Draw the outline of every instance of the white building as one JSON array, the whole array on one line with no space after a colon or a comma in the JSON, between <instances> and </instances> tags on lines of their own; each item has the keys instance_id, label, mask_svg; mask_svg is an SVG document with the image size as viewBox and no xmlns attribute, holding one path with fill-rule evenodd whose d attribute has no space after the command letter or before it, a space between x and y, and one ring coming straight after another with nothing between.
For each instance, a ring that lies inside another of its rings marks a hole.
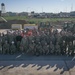
<instances>
[{"instance_id":1,"label":"white building","mask_svg":"<svg viewBox=\"0 0 75 75\"><path fill-rule=\"evenodd\" d=\"M1 10L2 14L6 13L5 10L5 4L3 3L1 3Z\"/></svg>"}]
</instances>

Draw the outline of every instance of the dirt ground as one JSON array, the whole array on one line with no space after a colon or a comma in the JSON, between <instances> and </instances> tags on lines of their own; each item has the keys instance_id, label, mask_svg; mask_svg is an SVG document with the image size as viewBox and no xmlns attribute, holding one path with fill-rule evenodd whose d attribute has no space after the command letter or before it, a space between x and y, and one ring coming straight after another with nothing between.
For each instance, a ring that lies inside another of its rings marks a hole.
<instances>
[{"instance_id":1,"label":"dirt ground","mask_svg":"<svg viewBox=\"0 0 75 75\"><path fill-rule=\"evenodd\" d=\"M9 29L0 29L0 33L2 33L6 34L8 32L5 32Z\"/></svg>"},{"instance_id":2,"label":"dirt ground","mask_svg":"<svg viewBox=\"0 0 75 75\"><path fill-rule=\"evenodd\" d=\"M10 29L12 24L22 24L23 25L29 23L27 21L23 20L11 20L7 22L1 21L0 22L0 29ZM50 22L52 26L53 26L61 28L61 26L62 26L64 22L63 21L57 22L59 21L55 22Z\"/></svg>"}]
</instances>

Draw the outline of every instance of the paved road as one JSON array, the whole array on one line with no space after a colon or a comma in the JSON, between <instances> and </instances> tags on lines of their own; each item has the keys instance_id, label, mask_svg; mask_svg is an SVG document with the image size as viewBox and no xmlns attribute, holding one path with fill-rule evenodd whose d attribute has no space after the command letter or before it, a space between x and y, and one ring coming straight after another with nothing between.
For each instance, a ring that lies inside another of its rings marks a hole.
<instances>
[{"instance_id":1,"label":"paved road","mask_svg":"<svg viewBox=\"0 0 75 75\"><path fill-rule=\"evenodd\" d=\"M75 75L75 59L73 60L72 61L73 57L61 56L40 56L38 57L34 56L30 56L23 54L18 54L16 55L0 55L0 75Z\"/></svg>"},{"instance_id":2,"label":"paved road","mask_svg":"<svg viewBox=\"0 0 75 75\"><path fill-rule=\"evenodd\" d=\"M1 54L3 55L0 54L0 61L10 61L14 60L15 61L20 61L18 60L22 61L26 60L24 61L32 61L30 60L35 61L33 60L37 61L41 61L46 60L44 61L49 61L60 60L58 61L65 60L63 61L67 60L72 61L72 59L75 57L69 56L64 56L66 55L62 56L57 55L59 56L56 55L52 56L48 55L46 56L42 55L44 56L38 56L28 55L19 53L17 54L11 55L9 54L5 55ZM74 62L75 60L75 59L73 60Z\"/></svg>"}]
</instances>

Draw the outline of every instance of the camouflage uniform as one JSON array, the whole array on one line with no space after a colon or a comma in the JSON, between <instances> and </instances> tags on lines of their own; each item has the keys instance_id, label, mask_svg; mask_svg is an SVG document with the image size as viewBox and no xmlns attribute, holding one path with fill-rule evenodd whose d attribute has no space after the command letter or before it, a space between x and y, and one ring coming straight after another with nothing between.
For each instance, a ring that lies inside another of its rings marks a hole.
<instances>
[{"instance_id":1,"label":"camouflage uniform","mask_svg":"<svg viewBox=\"0 0 75 75\"><path fill-rule=\"evenodd\" d=\"M40 55L43 54L43 49L41 43L39 41L38 46L38 50Z\"/></svg>"},{"instance_id":2,"label":"camouflage uniform","mask_svg":"<svg viewBox=\"0 0 75 75\"><path fill-rule=\"evenodd\" d=\"M72 55L73 51L73 47L72 42L70 42L68 48L68 55Z\"/></svg>"},{"instance_id":3,"label":"camouflage uniform","mask_svg":"<svg viewBox=\"0 0 75 75\"><path fill-rule=\"evenodd\" d=\"M75 40L73 40L73 49L72 54L74 57L75 51Z\"/></svg>"},{"instance_id":4,"label":"camouflage uniform","mask_svg":"<svg viewBox=\"0 0 75 75\"><path fill-rule=\"evenodd\" d=\"M2 53L2 44L0 40L0 53Z\"/></svg>"},{"instance_id":5,"label":"camouflage uniform","mask_svg":"<svg viewBox=\"0 0 75 75\"><path fill-rule=\"evenodd\" d=\"M0 32L0 53L2 53L2 37Z\"/></svg>"},{"instance_id":6,"label":"camouflage uniform","mask_svg":"<svg viewBox=\"0 0 75 75\"><path fill-rule=\"evenodd\" d=\"M10 33L6 36L8 36L8 42L10 45L13 40L14 42L14 38L13 34Z\"/></svg>"},{"instance_id":7,"label":"camouflage uniform","mask_svg":"<svg viewBox=\"0 0 75 75\"><path fill-rule=\"evenodd\" d=\"M22 47L22 50L25 52L27 52L29 43L28 44L28 40L27 37L24 36L21 41L20 47Z\"/></svg>"},{"instance_id":8,"label":"camouflage uniform","mask_svg":"<svg viewBox=\"0 0 75 75\"><path fill-rule=\"evenodd\" d=\"M56 44L56 40L54 35L51 35L50 40L51 38L52 43L55 45Z\"/></svg>"},{"instance_id":9,"label":"camouflage uniform","mask_svg":"<svg viewBox=\"0 0 75 75\"><path fill-rule=\"evenodd\" d=\"M6 38L4 34L3 33L2 38L2 48L4 44L6 40Z\"/></svg>"},{"instance_id":10,"label":"camouflage uniform","mask_svg":"<svg viewBox=\"0 0 75 75\"><path fill-rule=\"evenodd\" d=\"M61 53L62 55L67 53L66 47L67 49L66 43L67 42L63 41L61 47Z\"/></svg>"},{"instance_id":11,"label":"camouflage uniform","mask_svg":"<svg viewBox=\"0 0 75 75\"><path fill-rule=\"evenodd\" d=\"M28 54L30 54L34 55L35 51L35 46L34 42L33 42L29 44L29 49L27 51Z\"/></svg>"},{"instance_id":12,"label":"camouflage uniform","mask_svg":"<svg viewBox=\"0 0 75 75\"><path fill-rule=\"evenodd\" d=\"M37 45L39 41L40 43L40 36L37 35L35 38L35 42Z\"/></svg>"},{"instance_id":13,"label":"camouflage uniform","mask_svg":"<svg viewBox=\"0 0 75 75\"><path fill-rule=\"evenodd\" d=\"M17 51L20 51L20 41L17 41Z\"/></svg>"},{"instance_id":14,"label":"camouflage uniform","mask_svg":"<svg viewBox=\"0 0 75 75\"><path fill-rule=\"evenodd\" d=\"M41 43L42 47L46 44L44 43L48 43L44 40L42 40Z\"/></svg>"},{"instance_id":15,"label":"camouflage uniform","mask_svg":"<svg viewBox=\"0 0 75 75\"><path fill-rule=\"evenodd\" d=\"M59 46L58 41L55 46L55 54L60 54L60 44Z\"/></svg>"},{"instance_id":16,"label":"camouflage uniform","mask_svg":"<svg viewBox=\"0 0 75 75\"><path fill-rule=\"evenodd\" d=\"M67 45L66 41L66 37L62 36L61 37L59 42L61 55L66 54L66 49Z\"/></svg>"},{"instance_id":17,"label":"camouflage uniform","mask_svg":"<svg viewBox=\"0 0 75 75\"><path fill-rule=\"evenodd\" d=\"M32 43L32 40L35 41L35 36L32 36L32 35L28 37L28 42L31 43Z\"/></svg>"},{"instance_id":18,"label":"camouflage uniform","mask_svg":"<svg viewBox=\"0 0 75 75\"><path fill-rule=\"evenodd\" d=\"M9 53L9 47L10 47L8 43L7 44L7 40L3 46L3 54L8 53Z\"/></svg>"},{"instance_id":19,"label":"camouflage uniform","mask_svg":"<svg viewBox=\"0 0 75 75\"><path fill-rule=\"evenodd\" d=\"M49 47L46 42L45 45L43 47L43 54L47 54L45 55L49 54Z\"/></svg>"},{"instance_id":20,"label":"camouflage uniform","mask_svg":"<svg viewBox=\"0 0 75 75\"><path fill-rule=\"evenodd\" d=\"M43 50L40 42L37 44L36 45L36 54L37 56L41 54L42 54Z\"/></svg>"},{"instance_id":21,"label":"camouflage uniform","mask_svg":"<svg viewBox=\"0 0 75 75\"><path fill-rule=\"evenodd\" d=\"M16 52L16 45L15 47L14 43L13 41L10 47L10 53L13 54Z\"/></svg>"},{"instance_id":22,"label":"camouflage uniform","mask_svg":"<svg viewBox=\"0 0 75 75\"><path fill-rule=\"evenodd\" d=\"M49 47L49 53L52 54L54 53L54 44L53 46L52 42L50 42Z\"/></svg>"},{"instance_id":23,"label":"camouflage uniform","mask_svg":"<svg viewBox=\"0 0 75 75\"><path fill-rule=\"evenodd\" d=\"M49 46L50 40L50 35L47 34L46 37L46 41Z\"/></svg>"}]
</instances>

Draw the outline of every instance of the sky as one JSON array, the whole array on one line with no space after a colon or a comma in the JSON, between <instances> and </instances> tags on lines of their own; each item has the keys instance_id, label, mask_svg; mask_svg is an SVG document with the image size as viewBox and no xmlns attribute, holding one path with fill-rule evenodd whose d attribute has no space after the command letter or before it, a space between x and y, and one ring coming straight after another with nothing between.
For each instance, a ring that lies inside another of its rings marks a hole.
<instances>
[{"instance_id":1,"label":"sky","mask_svg":"<svg viewBox=\"0 0 75 75\"><path fill-rule=\"evenodd\" d=\"M29 12L33 11L38 12L48 12L49 13L54 12L52 13L66 12L75 11L75 0L0 0L0 4L3 3L5 4L5 8L6 12L10 12L8 11L15 12ZM0 9L1 11L1 7L0 5Z\"/></svg>"}]
</instances>

